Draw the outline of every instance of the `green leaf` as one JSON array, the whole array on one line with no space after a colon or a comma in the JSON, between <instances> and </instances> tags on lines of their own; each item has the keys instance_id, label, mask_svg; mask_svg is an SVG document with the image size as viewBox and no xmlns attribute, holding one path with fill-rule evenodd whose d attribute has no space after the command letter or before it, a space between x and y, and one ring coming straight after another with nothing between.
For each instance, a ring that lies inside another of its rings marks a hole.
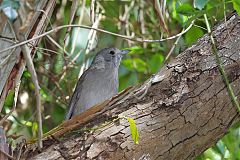
<instances>
[{"instance_id":1,"label":"green leaf","mask_svg":"<svg viewBox=\"0 0 240 160\"><path fill-rule=\"evenodd\" d=\"M32 127L33 125L34 124L30 121L21 120L21 123L29 127Z\"/></svg>"},{"instance_id":2,"label":"green leaf","mask_svg":"<svg viewBox=\"0 0 240 160\"><path fill-rule=\"evenodd\" d=\"M192 16L196 10L189 4L186 3L181 5L177 8L177 12L180 14L188 16Z\"/></svg>"},{"instance_id":3,"label":"green leaf","mask_svg":"<svg viewBox=\"0 0 240 160\"><path fill-rule=\"evenodd\" d=\"M14 99L14 91L12 90L10 90L5 100L4 105L5 106L10 108L11 107L12 107Z\"/></svg>"},{"instance_id":4,"label":"green leaf","mask_svg":"<svg viewBox=\"0 0 240 160\"><path fill-rule=\"evenodd\" d=\"M134 120L134 119L127 117L127 119L130 125L130 129L132 137L132 138L135 144L138 144L139 138L139 134L137 129L136 124Z\"/></svg>"},{"instance_id":5,"label":"green leaf","mask_svg":"<svg viewBox=\"0 0 240 160\"><path fill-rule=\"evenodd\" d=\"M238 0L232 0L233 6L236 11L240 17L240 1Z\"/></svg>"},{"instance_id":6,"label":"green leaf","mask_svg":"<svg viewBox=\"0 0 240 160\"><path fill-rule=\"evenodd\" d=\"M145 62L139 58L135 58L131 59L127 59L123 61L124 66L128 69L131 70L137 70L139 72L146 72L147 70L147 66L146 62Z\"/></svg>"},{"instance_id":7,"label":"green leaf","mask_svg":"<svg viewBox=\"0 0 240 160\"><path fill-rule=\"evenodd\" d=\"M147 70L147 66L146 62L145 62L139 58L134 58L133 61L133 65L138 72L146 72Z\"/></svg>"},{"instance_id":8,"label":"green leaf","mask_svg":"<svg viewBox=\"0 0 240 160\"><path fill-rule=\"evenodd\" d=\"M204 152L204 155L207 160L208 159L212 160L217 159L221 159L221 155L217 153L211 148L210 148L208 149Z\"/></svg>"},{"instance_id":9,"label":"green leaf","mask_svg":"<svg viewBox=\"0 0 240 160\"><path fill-rule=\"evenodd\" d=\"M198 8L196 9L202 10L205 6L207 4L208 0L194 0L193 5L194 3L194 8Z\"/></svg>"},{"instance_id":10,"label":"green leaf","mask_svg":"<svg viewBox=\"0 0 240 160\"><path fill-rule=\"evenodd\" d=\"M119 82L120 80L119 87L119 91L121 91L126 88L130 86L131 86L135 85L139 83L138 80L137 73L131 73L133 72L125 69L126 68L121 67L120 69L120 73Z\"/></svg>"},{"instance_id":11,"label":"green leaf","mask_svg":"<svg viewBox=\"0 0 240 160\"><path fill-rule=\"evenodd\" d=\"M128 69L130 70L134 70L134 68L133 63L131 59L126 59L122 61L123 65Z\"/></svg>"},{"instance_id":12,"label":"green leaf","mask_svg":"<svg viewBox=\"0 0 240 160\"><path fill-rule=\"evenodd\" d=\"M23 77L28 78L32 77L31 76L30 72L28 71L24 71L23 73Z\"/></svg>"},{"instance_id":13,"label":"green leaf","mask_svg":"<svg viewBox=\"0 0 240 160\"><path fill-rule=\"evenodd\" d=\"M210 15L212 15L212 13L216 13L216 10L223 5L221 4L223 3L219 3L215 5L210 6L212 5L209 4L213 3L212 0L207 4L208 8L207 6L205 10L197 10L193 13L195 14L193 15L189 18L187 22L185 22L185 26L190 25L190 24L192 21L201 17L205 14Z\"/></svg>"},{"instance_id":14,"label":"green leaf","mask_svg":"<svg viewBox=\"0 0 240 160\"><path fill-rule=\"evenodd\" d=\"M159 69L162 64L163 64L164 60L164 56L161 54L157 54L153 55L148 63L149 64L151 73L156 73Z\"/></svg>"},{"instance_id":15,"label":"green leaf","mask_svg":"<svg viewBox=\"0 0 240 160\"><path fill-rule=\"evenodd\" d=\"M127 54L129 55L142 54L144 53L144 49L142 47L136 46L134 46L130 48L125 48L122 50L129 50L131 51Z\"/></svg>"},{"instance_id":16,"label":"green leaf","mask_svg":"<svg viewBox=\"0 0 240 160\"><path fill-rule=\"evenodd\" d=\"M197 27L192 27L185 35L186 42L189 46L190 45L194 43L201 37L204 35L204 32L202 31L203 30Z\"/></svg>"},{"instance_id":17,"label":"green leaf","mask_svg":"<svg viewBox=\"0 0 240 160\"><path fill-rule=\"evenodd\" d=\"M52 97L47 91L45 88L45 86L41 86L40 93L43 99L49 102L53 101L52 100Z\"/></svg>"},{"instance_id":18,"label":"green leaf","mask_svg":"<svg viewBox=\"0 0 240 160\"><path fill-rule=\"evenodd\" d=\"M32 130L33 134L36 134L38 130L38 123L37 122L33 122L32 125Z\"/></svg>"}]
</instances>

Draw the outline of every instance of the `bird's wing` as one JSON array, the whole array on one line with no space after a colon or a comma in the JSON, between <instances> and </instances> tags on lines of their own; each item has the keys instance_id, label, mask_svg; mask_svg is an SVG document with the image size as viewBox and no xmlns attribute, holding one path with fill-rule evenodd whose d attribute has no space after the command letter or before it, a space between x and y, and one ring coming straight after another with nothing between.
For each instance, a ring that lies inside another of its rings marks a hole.
<instances>
[{"instance_id":1,"label":"bird's wing","mask_svg":"<svg viewBox=\"0 0 240 160\"><path fill-rule=\"evenodd\" d=\"M70 119L73 115L75 109L77 109L76 107L81 107L79 106L80 99L82 100L87 99L84 97L89 97L88 94L91 94L91 90L93 90L92 85L94 84L95 80L95 78L99 76L101 70L105 68L103 66L93 67L91 66L85 71L84 72L79 79L73 94L70 101L69 106L69 111L66 116L66 119ZM86 104L84 103L82 107L83 110ZM86 101L81 101L84 102ZM82 94L84 95L81 95Z\"/></svg>"},{"instance_id":2,"label":"bird's wing","mask_svg":"<svg viewBox=\"0 0 240 160\"><path fill-rule=\"evenodd\" d=\"M66 119L70 119L73 115L78 114L88 109L94 105L103 101L111 97L116 94L117 94L118 88L118 76L113 74L116 73L105 69L104 66L99 66L95 67L92 66L83 73L78 82L74 92L71 98L69 107L71 108L66 116Z\"/></svg>"},{"instance_id":3,"label":"bird's wing","mask_svg":"<svg viewBox=\"0 0 240 160\"><path fill-rule=\"evenodd\" d=\"M77 103L79 98L80 98L80 91L82 90L83 86L83 84L88 73L90 69L90 68L88 69L83 73L79 79L75 89L72 96L70 100L69 106L69 110L67 114L66 115L65 119L70 119L72 117L74 109L75 109Z\"/></svg>"}]
</instances>

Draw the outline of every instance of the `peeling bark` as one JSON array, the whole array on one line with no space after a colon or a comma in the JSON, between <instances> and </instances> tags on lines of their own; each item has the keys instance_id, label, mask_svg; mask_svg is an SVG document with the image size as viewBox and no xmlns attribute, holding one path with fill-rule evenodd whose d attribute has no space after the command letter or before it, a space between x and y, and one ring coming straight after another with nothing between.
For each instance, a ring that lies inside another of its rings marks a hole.
<instances>
[{"instance_id":1,"label":"peeling bark","mask_svg":"<svg viewBox=\"0 0 240 160\"><path fill-rule=\"evenodd\" d=\"M236 108L232 104L211 50L211 46L209 36L205 35L194 45L183 52L170 63L165 66L154 76L142 85L131 90L115 103L106 105L104 110L87 123L83 124L76 132L66 135L59 141L49 140L45 141L45 147L40 154L36 152L36 148L28 145L21 158L30 159L115 159L192 159L217 142L239 118ZM217 43L218 51L236 95L239 95L240 83L239 79L240 73L240 17L234 14L227 21L227 25L223 22L215 26L213 34ZM113 123L106 125L102 125L107 121L111 121L119 116L125 116L135 119L140 134L139 144L135 145L132 140L128 122L124 119L119 119L118 123ZM137 98L145 91L144 86L150 86L147 93L141 99ZM94 127L96 130L89 131Z\"/></svg>"},{"instance_id":2,"label":"peeling bark","mask_svg":"<svg viewBox=\"0 0 240 160\"><path fill-rule=\"evenodd\" d=\"M23 58L24 57L20 56L21 51L20 46L16 48L2 53L0 53L0 97L5 100L6 93L4 95L4 86L5 88L5 92L8 92L13 86L14 83L17 78L16 78L18 73L22 75L23 70L25 67L25 62L23 62ZM34 36L38 35L45 31L47 26L49 22L46 16L51 17L53 11L55 6L56 0L52 0L48 1L47 0L43 0L38 3L37 3L35 7L38 12L35 12L31 11L28 13L28 17L25 18L23 24L20 24L20 19L15 20L15 24L17 22L16 26L19 26L19 32L25 36L23 37L27 37L30 38ZM8 21L7 17L1 12L0 13L0 35L4 37L12 38L14 39L15 37L12 29L7 21ZM9 47L14 43L0 39L0 50L2 50ZM32 46L36 46L40 43L40 39L31 42ZM35 50L31 49L32 55L35 53ZM39 12L40 10L44 11L45 15L41 12ZM21 10L25 10L24 8Z\"/></svg>"}]
</instances>

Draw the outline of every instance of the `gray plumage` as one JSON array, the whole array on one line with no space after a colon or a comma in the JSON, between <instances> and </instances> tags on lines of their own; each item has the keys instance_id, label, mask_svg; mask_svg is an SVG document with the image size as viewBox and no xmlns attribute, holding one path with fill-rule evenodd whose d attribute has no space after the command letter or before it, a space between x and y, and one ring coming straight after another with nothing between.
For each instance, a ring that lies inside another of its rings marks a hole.
<instances>
[{"instance_id":1,"label":"gray plumage","mask_svg":"<svg viewBox=\"0 0 240 160\"><path fill-rule=\"evenodd\" d=\"M66 119L71 119L71 117L77 115L93 106L106 100L112 97L118 93L118 88L119 84L118 79L118 70L123 53L124 55L130 51L124 50L120 50L116 48L106 48L98 52L89 68L83 73L78 82L70 101L69 108L70 108L68 114L66 115Z\"/></svg>"}]
</instances>

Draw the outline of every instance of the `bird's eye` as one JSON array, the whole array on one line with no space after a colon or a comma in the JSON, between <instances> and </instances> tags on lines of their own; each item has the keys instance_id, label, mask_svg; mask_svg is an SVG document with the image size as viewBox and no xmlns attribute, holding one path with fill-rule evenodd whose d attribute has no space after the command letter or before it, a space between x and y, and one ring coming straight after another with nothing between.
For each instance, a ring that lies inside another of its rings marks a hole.
<instances>
[{"instance_id":1,"label":"bird's eye","mask_svg":"<svg viewBox=\"0 0 240 160\"><path fill-rule=\"evenodd\" d=\"M109 54L114 55L116 53L114 51L110 51Z\"/></svg>"}]
</instances>

